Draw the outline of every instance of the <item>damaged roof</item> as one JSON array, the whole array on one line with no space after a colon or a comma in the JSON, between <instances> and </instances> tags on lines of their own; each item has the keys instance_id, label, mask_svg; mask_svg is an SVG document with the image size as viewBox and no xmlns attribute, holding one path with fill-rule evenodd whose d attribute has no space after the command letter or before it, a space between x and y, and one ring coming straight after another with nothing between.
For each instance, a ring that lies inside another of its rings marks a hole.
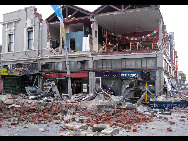
<instances>
[{"instance_id":1,"label":"damaged roof","mask_svg":"<svg viewBox=\"0 0 188 141\"><path fill-rule=\"evenodd\" d=\"M95 17L95 19L100 26L109 31L118 34L125 34L131 32L132 32L153 31L159 28L159 22L162 17L159 9L159 5L102 5L92 12L89 12L89 11L74 5L63 5L62 8L62 14L64 18L64 23L68 24L85 23L91 23L90 18ZM54 11L54 13L47 18L47 22L52 22L59 21Z\"/></svg>"},{"instance_id":2,"label":"damaged roof","mask_svg":"<svg viewBox=\"0 0 188 141\"><path fill-rule=\"evenodd\" d=\"M91 12L89 12L89 11L74 5L63 5L62 8L62 13L64 20L65 18L68 19L70 14L71 16L72 14L71 18L74 18L72 17L76 18L88 16L90 16ZM55 12L53 14L49 16L46 20L49 22L52 22L59 21L59 20L56 15ZM66 12L67 9L67 14Z\"/></svg>"}]
</instances>

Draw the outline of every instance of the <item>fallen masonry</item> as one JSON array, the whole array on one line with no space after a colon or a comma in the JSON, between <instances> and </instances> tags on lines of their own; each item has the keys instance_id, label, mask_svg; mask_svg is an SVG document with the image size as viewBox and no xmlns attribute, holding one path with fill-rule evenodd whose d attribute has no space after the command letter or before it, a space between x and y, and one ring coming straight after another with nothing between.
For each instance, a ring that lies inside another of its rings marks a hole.
<instances>
[{"instance_id":1,"label":"fallen masonry","mask_svg":"<svg viewBox=\"0 0 188 141\"><path fill-rule=\"evenodd\" d=\"M145 108L144 111L136 110L140 108L122 108L118 109L113 107L105 106L99 108L98 106L93 106L95 102L101 100L99 97L97 99L81 100L77 101L77 100L70 101L70 99L66 100L54 100L50 101L36 100L30 100L21 97L17 98L13 97L13 104L7 104L0 100L0 128L4 127L11 128L21 125L25 128L29 128L28 124L44 124L48 125L50 123L57 124L61 133L58 135L67 136L83 136L88 135L97 136L104 135L113 136L119 134L120 130L124 129L128 132L136 132L140 129L140 125L146 123L152 122L155 118L155 114L150 114L153 112L147 112ZM170 120L166 117L159 116L158 118L166 122L169 122L170 126L175 124L175 122ZM188 113L188 110L184 108L174 108L172 112L181 112ZM48 132L47 128L38 128L38 132ZM187 117L182 115L179 120L181 121L185 121ZM162 111L161 115L170 115ZM168 128L167 131L171 132L172 128ZM112 102L108 96L108 103Z\"/></svg>"}]
</instances>

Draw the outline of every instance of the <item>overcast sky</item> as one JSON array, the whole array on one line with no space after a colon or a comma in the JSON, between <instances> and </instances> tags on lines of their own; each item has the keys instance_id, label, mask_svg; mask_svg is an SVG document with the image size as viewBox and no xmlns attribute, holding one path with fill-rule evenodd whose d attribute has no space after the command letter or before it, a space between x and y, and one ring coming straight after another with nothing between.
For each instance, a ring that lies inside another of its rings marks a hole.
<instances>
[{"instance_id":1,"label":"overcast sky","mask_svg":"<svg viewBox=\"0 0 188 141\"><path fill-rule=\"evenodd\" d=\"M178 57L179 71L183 71L184 73L188 74L188 45L187 41L188 35L187 37L188 29L188 17L186 16L185 16L188 12L188 5L161 5L160 8L163 18L165 24L167 29L167 32L174 32L175 38L175 49L176 49L178 53ZM0 22L2 22L3 18L3 14L21 9L22 9L25 7L32 6L30 5L0 5ZM50 5L35 5L36 8L38 13L42 14L42 18L45 19L54 12ZM81 7L91 12L100 6L101 5L78 5ZM2 25L0 25L0 44L2 44Z\"/></svg>"}]
</instances>

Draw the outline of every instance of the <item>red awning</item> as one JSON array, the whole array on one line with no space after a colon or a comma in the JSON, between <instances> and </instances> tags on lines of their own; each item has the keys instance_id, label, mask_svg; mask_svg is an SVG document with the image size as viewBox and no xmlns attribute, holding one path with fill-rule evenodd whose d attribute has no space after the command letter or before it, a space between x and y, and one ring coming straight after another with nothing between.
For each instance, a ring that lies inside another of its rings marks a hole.
<instances>
[{"instance_id":1,"label":"red awning","mask_svg":"<svg viewBox=\"0 0 188 141\"><path fill-rule=\"evenodd\" d=\"M67 74L68 73L46 73L45 75L44 73L44 78L65 78ZM73 78L77 78L88 77L88 72L83 72L85 73L70 73L71 77Z\"/></svg>"}]
</instances>

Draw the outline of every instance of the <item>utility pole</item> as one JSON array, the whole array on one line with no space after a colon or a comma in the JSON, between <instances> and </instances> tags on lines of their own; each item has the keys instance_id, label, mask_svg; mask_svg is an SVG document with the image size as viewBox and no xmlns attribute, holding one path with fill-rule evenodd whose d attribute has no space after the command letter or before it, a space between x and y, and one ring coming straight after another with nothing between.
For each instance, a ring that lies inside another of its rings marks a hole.
<instances>
[{"instance_id":1,"label":"utility pole","mask_svg":"<svg viewBox=\"0 0 188 141\"><path fill-rule=\"evenodd\" d=\"M60 32L61 36L60 34L61 40L59 41L61 41L60 45L61 45L60 53L62 53L62 39L63 37L64 45L65 52L66 58L66 63L67 75L66 76L68 80L68 89L69 99L72 95L71 80L70 69L69 68L68 53L66 43L66 34L65 27L64 30L61 26L61 23L60 26ZM62 16L63 18L62 13L62 9L60 4L61 17ZM64 26L64 23L62 23L63 25Z\"/></svg>"}]
</instances>

